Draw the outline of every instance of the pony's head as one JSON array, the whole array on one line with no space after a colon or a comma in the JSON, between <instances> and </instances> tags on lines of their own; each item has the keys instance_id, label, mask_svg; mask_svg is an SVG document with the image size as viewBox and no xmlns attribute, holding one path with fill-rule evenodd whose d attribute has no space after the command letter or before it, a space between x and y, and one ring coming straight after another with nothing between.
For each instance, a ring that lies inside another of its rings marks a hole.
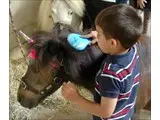
<instances>
[{"instance_id":1,"label":"pony's head","mask_svg":"<svg viewBox=\"0 0 160 120\"><path fill-rule=\"evenodd\" d=\"M52 26L58 22L58 23L62 23L66 24L71 25L76 29L79 30L79 28L81 24L81 19L84 15L85 5L83 0L46 0L42 0L42 1L39 8L38 19L39 26L41 30L49 31L52 27L50 26Z\"/></svg>"},{"instance_id":2,"label":"pony's head","mask_svg":"<svg viewBox=\"0 0 160 120\"><path fill-rule=\"evenodd\" d=\"M63 67L63 59L62 55L63 51L68 51L73 49L69 48L64 47L67 41L66 39L69 33L74 32L75 32L71 27L64 25L60 24L56 24L51 33L41 32L37 33L31 37L34 41L34 43L32 43L31 48L29 53L30 61L27 71L23 77L22 78L18 91L18 100L22 106L29 108L31 108L38 105L39 102L52 93L58 89L62 84L65 79L62 78L62 76L65 77L65 75ZM69 53L66 55L70 55Z\"/></svg>"},{"instance_id":3,"label":"pony's head","mask_svg":"<svg viewBox=\"0 0 160 120\"><path fill-rule=\"evenodd\" d=\"M53 0L52 5L52 9L51 7L53 20L55 23L59 22L71 25L72 20L75 14L76 15L80 17L83 17L84 11L84 4L82 0L77 1L69 0Z\"/></svg>"}]
</instances>

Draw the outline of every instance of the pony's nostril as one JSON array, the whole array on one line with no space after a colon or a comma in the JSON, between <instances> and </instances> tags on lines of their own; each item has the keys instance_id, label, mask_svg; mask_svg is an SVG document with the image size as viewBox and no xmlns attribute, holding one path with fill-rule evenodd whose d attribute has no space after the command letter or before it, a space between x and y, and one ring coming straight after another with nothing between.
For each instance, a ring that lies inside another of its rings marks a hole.
<instances>
[{"instance_id":1,"label":"pony's nostril","mask_svg":"<svg viewBox=\"0 0 160 120\"><path fill-rule=\"evenodd\" d=\"M26 108L30 109L34 107L35 107L36 103L35 105L35 102L31 101L32 100L25 99L22 97L23 98L18 98L20 101L19 102L21 105L22 106Z\"/></svg>"},{"instance_id":2,"label":"pony's nostril","mask_svg":"<svg viewBox=\"0 0 160 120\"><path fill-rule=\"evenodd\" d=\"M34 107L34 105L31 101L30 104L28 107L30 109Z\"/></svg>"},{"instance_id":3,"label":"pony's nostril","mask_svg":"<svg viewBox=\"0 0 160 120\"><path fill-rule=\"evenodd\" d=\"M17 99L19 103L21 100L21 99L18 95Z\"/></svg>"},{"instance_id":4,"label":"pony's nostril","mask_svg":"<svg viewBox=\"0 0 160 120\"><path fill-rule=\"evenodd\" d=\"M24 80L24 76L20 79L23 80Z\"/></svg>"},{"instance_id":5,"label":"pony's nostril","mask_svg":"<svg viewBox=\"0 0 160 120\"><path fill-rule=\"evenodd\" d=\"M17 96L18 103L19 101L20 103L23 99L23 96L22 95L18 93Z\"/></svg>"}]
</instances>

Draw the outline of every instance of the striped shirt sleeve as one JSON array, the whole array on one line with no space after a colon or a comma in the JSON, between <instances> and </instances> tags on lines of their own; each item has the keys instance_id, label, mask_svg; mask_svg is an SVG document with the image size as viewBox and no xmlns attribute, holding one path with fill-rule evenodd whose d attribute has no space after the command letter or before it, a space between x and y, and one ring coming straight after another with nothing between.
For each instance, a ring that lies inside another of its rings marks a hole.
<instances>
[{"instance_id":1,"label":"striped shirt sleeve","mask_svg":"<svg viewBox=\"0 0 160 120\"><path fill-rule=\"evenodd\" d=\"M100 92L102 96L107 97L114 98L118 98L119 94L120 94L121 84L118 80L116 80L113 78L105 76L99 76L99 80Z\"/></svg>"}]
</instances>

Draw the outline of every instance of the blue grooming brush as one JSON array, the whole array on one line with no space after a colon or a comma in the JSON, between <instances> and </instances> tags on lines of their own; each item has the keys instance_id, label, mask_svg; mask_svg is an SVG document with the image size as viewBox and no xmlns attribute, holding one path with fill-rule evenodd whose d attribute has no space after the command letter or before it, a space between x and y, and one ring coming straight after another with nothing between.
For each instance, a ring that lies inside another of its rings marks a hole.
<instances>
[{"instance_id":1,"label":"blue grooming brush","mask_svg":"<svg viewBox=\"0 0 160 120\"><path fill-rule=\"evenodd\" d=\"M70 45L77 50L81 51L85 49L90 43L91 42L91 38L82 38L80 34L72 33L68 35L67 40Z\"/></svg>"}]
</instances>

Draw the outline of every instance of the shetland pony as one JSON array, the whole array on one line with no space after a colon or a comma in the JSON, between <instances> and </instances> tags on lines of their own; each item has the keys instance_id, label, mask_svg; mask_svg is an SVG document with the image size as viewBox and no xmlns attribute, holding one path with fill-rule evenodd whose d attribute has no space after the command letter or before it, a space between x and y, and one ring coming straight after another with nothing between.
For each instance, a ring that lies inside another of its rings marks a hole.
<instances>
[{"instance_id":1,"label":"shetland pony","mask_svg":"<svg viewBox=\"0 0 160 120\"><path fill-rule=\"evenodd\" d=\"M94 86L95 82L94 79L99 68L106 55L103 54L97 45L90 46L85 50L80 52L75 50L68 44L67 39L68 34L76 32L72 27L62 24L56 24L51 32L40 32L32 36L32 38L34 41L31 45L31 47L29 55L31 59L27 71L23 77L20 85L18 91L18 100L23 107L32 108L36 106L44 99L49 95L55 92L62 84L64 82L70 81L78 85L83 86L88 89L92 92L94 91ZM148 86L148 81L150 81L150 68L147 66L150 66L150 41L149 37L142 36L139 44L137 45L140 58L142 66L141 67L142 74L141 75L141 85L139 95L137 95L144 99L143 103L142 100L137 102L137 106L140 106L139 109L144 107L144 106L150 97L148 93L144 90L151 90Z\"/></svg>"},{"instance_id":2,"label":"shetland pony","mask_svg":"<svg viewBox=\"0 0 160 120\"><path fill-rule=\"evenodd\" d=\"M61 86L64 81L70 81L76 84L81 85L90 90L93 91L94 87L94 79L102 61L104 57L103 53L101 51L96 44L89 47L85 50L81 52L75 51L68 43L66 39L67 39L68 34L75 32L77 32L70 27L70 26L62 24L56 24L53 29L52 32L47 33L45 32L41 32L36 34L32 36L32 39L36 41L31 45L30 55L31 59L26 73L22 79L18 92L18 100L22 106L26 107L31 108L38 105L38 103L49 95L54 92Z\"/></svg>"}]
</instances>

